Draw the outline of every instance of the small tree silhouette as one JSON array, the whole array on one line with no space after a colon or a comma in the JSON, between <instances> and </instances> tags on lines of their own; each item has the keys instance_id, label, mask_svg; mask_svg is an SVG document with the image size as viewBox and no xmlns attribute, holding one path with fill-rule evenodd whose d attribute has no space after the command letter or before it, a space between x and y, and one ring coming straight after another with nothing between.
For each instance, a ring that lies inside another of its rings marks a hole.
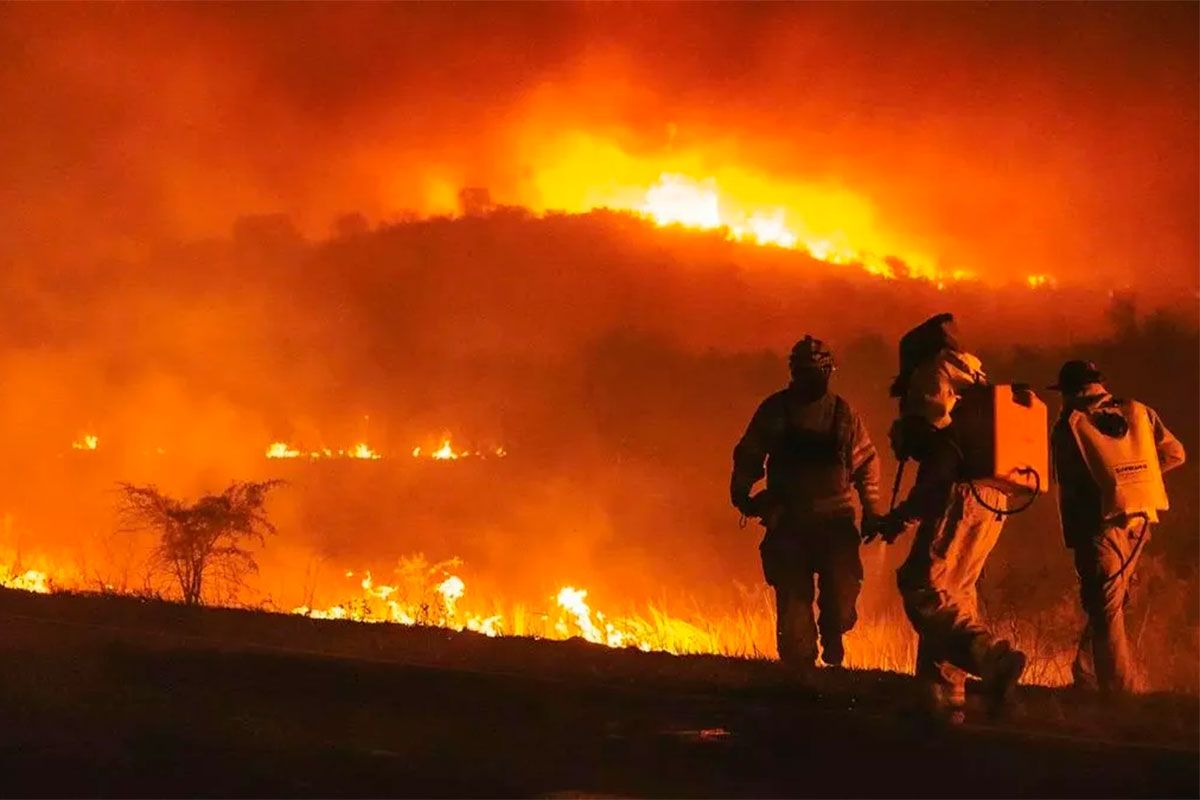
<instances>
[{"instance_id":1,"label":"small tree silhouette","mask_svg":"<svg viewBox=\"0 0 1200 800\"><path fill-rule=\"evenodd\" d=\"M120 484L122 494L118 510L124 531L151 530L160 536L152 554L152 562L178 582L184 602L189 605L200 604L206 577L217 577L239 587L245 575L257 572L257 564L247 544L265 545L265 536L276 531L263 509L267 493L281 482L272 480L260 482L234 482L220 494L206 495L189 504L164 494L155 485L140 486L124 483Z\"/></svg>"}]
</instances>

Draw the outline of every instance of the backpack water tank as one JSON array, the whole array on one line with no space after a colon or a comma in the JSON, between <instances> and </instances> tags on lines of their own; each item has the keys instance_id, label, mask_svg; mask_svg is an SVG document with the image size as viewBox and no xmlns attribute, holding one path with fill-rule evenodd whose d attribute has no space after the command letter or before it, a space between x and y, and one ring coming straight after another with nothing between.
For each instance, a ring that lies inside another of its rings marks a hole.
<instances>
[{"instance_id":1,"label":"backpack water tank","mask_svg":"<svg viewBox=\"0 0 1200 800\"><path fill-rule=\"evenodd\" d=\"M1046 406L1029 388L1003 384L980 386L969 391L958 404L953 413L953 423L959 445L963 451L965 476L979 484L992 486L1010 494L1029 494L1033 492L1047 492L1049 485L1049 460L1048 419Z\"/></svg>"}]
</instances>

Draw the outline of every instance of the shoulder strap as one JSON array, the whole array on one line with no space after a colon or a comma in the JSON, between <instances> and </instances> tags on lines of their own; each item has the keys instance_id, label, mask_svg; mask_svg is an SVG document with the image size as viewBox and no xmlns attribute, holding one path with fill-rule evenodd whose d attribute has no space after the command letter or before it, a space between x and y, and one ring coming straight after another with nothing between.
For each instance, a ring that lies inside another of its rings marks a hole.
<instances>
[{"instance_id":1,"label":"shoulder strap","mask_svg":"<svg viewBox=\"0 0 1200 800\"><path fill-rule=\"evenodd\" d=\"M847 401L839 395L835 395L834 401L833 428L837 441L840 454L847 469L853 469L854 422L853 413Z\"/></svg>"},{"instance_id":2,"label":"shoulder strap","mask_svg":"<svg viewBox=\"0 0 1200 800\"><path fill-rule=\"evenodd\" d=\"M765 403L770 404L768 420L768 438L773 442L777 441L785 435L791 423L791 411L787 391L784 390L771 395Z\"/></svg>"}]
</instances>

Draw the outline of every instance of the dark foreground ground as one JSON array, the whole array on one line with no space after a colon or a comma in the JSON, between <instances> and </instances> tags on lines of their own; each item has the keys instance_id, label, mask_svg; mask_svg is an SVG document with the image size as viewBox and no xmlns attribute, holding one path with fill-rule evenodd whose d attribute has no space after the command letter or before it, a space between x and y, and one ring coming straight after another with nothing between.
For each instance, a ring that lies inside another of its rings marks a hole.
<instances>
[{"instance_id":1,"label":"dark foreground ground","mask_svg":"<svg viewBox=\"0 0 1200 800\"><path fill-rule=\"evenodd\" d=\"M1025 688L1010 720L942 732L924 729L907 713L911 679L888 673L823 671L806 685L796 684L770 663L612 651L583 643L500 640L436 630L331 622L241 611L192 609L125 598L33 595L0 590L0 777L5 796L842 796L1113 796L1195 797L1200 793L1197 698L1163 695L1142 697L1115 711L1065 692Z\"/></svg>"}]
</instances>

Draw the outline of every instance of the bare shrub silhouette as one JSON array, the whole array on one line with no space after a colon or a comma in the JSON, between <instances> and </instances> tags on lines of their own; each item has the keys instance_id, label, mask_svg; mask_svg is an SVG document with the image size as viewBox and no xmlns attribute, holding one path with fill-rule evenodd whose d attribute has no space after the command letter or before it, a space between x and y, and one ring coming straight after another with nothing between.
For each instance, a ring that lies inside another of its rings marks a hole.
<instances>
[{"instance_id":1,"label":"bare shrub silhouette","mask_svg":"<svg viewBox=\"0 0 1200 800\"><path fill-rule=\"evenodd\" d=\"M205 495L190 504L165 494L153 485L141 486L123 483L118 511L124 531L154 531L159 537L151 557L154 566L171 577L178 584L184 604L196 605L202 602L206 579L213 579L235 587L243 585L245 576L257 572L257 563L248 545L264 545L266 535L275 533L275 528L265 514L264 505L268 492L282 482L270 480L258 482L232 482L222 493Z\"/></svg>"}]
</instances>

